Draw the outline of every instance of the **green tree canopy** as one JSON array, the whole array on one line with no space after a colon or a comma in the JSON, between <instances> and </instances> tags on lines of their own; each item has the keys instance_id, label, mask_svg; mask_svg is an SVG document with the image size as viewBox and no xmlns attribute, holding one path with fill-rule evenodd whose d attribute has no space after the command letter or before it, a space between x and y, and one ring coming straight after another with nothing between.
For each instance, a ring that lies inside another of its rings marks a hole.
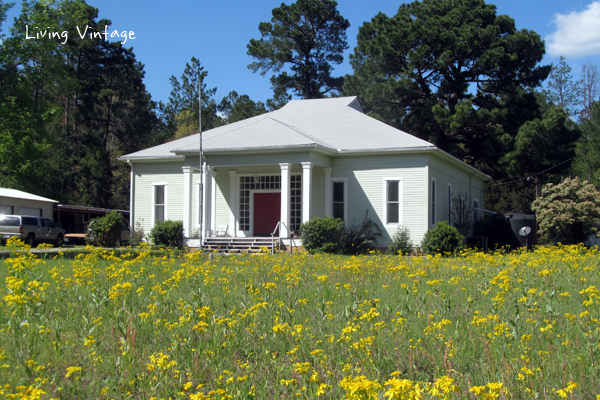
<instances>
[{"instance_id":1,"label":"green tree canopy","mask_svg":"<svg viewBox=\"0 0 600 400\"><path fill-rule=\"evenodd\" d=\"M81 0L52 0L48 1L25 1L20 16L11 29L11 34L1 46L0 107L2 114L0 121L0 184L53 198L65 203L106 207L127 208L129 183L128 167L117 159L120 155L138 150L150 144L156 121L154 107L142 81L144 76L143 67L136 59L131 49L124 48L121 43L105 40L104 36L81 39L76 27L89 26L88 32L102 32L110 20L98 20L98 10ZM25 26L42 26L50 32L68 32L68 40L25 40Z\"/></svg>"},{"instance_id":2,"label":"green tree canopy","mask_svg":"<svg viewBox=\"0 0 600 400\"><path fill-rule=\"evenodd\" d=\"M565 58L561 56L558 66L552 65L552 69L547 82L547 87L544 91L548 101L564 109L567 115L571 117L577 114L579 110L580 100L580 89L578 83L573 81L573 77L571 73L571 68L566 62Z\"/></svg>"},{"instance_id":3,"label":"green tree canopy","mask_svg":"<svg viewBox=\"0 0 600 400\"><path fill-rule=\"evenodd\" d=\"M187 62L183 73L179 81L175 76L171 76L170 81L172 88L168 103L165 105L161 104L163 115L163 120L167 127L167 139L176 139L198 133L199 121L199 94L200 82L202 86L202 130L208 130L220 124L216 119L216 106L214 96L217 88L208 89L204 81L209 73L201 65L200 61L193 56L189 64Z\"/></svg>"},{"instance_id":4,"label":"green tree canopy","mask_svg":"<svg viewBox=\"0 0 600 400\"><path fill-rule=\"evenodd\" d=\"M222 114L221 117L225 123L230 123L238 121L262 114L267 112L264 103L251 100L248 95L240 95L235 91L231 91L228 96L224 97L216 109Z\"/></svg>"},{"instance_id":5,"label":"green tree canopy","mask_svg":"<svg viewBox=\"0 0 600 400\"><path fill-rule=\"evenodd\" d=\"M573 172L577 175L586 178L598 188L600 188L600 101L593 104L589 119L584 119L580 125L582 134L577 144L577 157L573 165Z\"/></svg>"},{"instance_id":6,"label":"green tree canopy","mask_svg":"<svg viewBox=\"0 0 600 400\"><path fill-rule=\"evenodd\" d=\"M343 60L343 51L348 48L346 37L346 30L351 24L338 13L336 0L298 0L289 6L283 3L280 7L273 9L271 22L260 22L259 27L262 38L258 40L252 39L247 47L249 55L258 60L247 66L254 72L261 71L262 76L271 71L280 74L271 76L272 86L277 97L281 98L289 90L306 99L319 98L328 93L339 91L343 84L343 77L331 77L332 68L331 64L340 64ZM290 73L286 71L279 72L285 67L289 67Z\"/></svg>"}]
</instances>

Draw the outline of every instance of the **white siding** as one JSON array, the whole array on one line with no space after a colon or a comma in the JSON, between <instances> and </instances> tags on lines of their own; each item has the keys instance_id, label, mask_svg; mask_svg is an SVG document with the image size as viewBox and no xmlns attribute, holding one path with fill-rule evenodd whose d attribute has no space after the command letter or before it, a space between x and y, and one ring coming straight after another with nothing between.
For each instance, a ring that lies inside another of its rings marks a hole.
<instances>
[{"instance_id":1,"label":"white siding","mask_svg":"<svg viewBox=\"0 0 600 400\"><path fill-rule=\"evenodd\" d=\"M230 178L228 169L224 168L217 168L216 187L216 221L215 226L224 225L229 225L230 221L229 200L230 185L229 182ZM228 226L227 234L231 235L233 231L233 227Z\"/></svg>"},{"instance_id":2,"label":"white siding","mask_svg":"<svg viewBox=\"0 0 600 400\"><path fill-rule=\"evenodd\" d=\"M471 190L471 197L478 199L480 208L483 208L483 198L482 194L483 182L480 175L475 177L476 173L467 173L466 171L430 155L429 160L429 187L431 187L431 182L434 177L436 180L436 222L444 220L448 220L448 184L452 185L452 197L462 194L467 198L469 197L469 189ZM429 211L431 214L431 193L428 200ZM430 216L429 221L429 227L433 227ZM469 188L469 182L471 176L471 187Z\"/></svg>"},{"instance_id":3,"label":"white siding","mask_svg":"<svg viewBox=\"0 0 600 400\"><path fill-rule=\"evenodd\" d=\"M325 189L325 174L323 168L318 166L314 166L312 170L312 182L311 205L311 212L310 219L318 217L325 217L325 197L324 193Z\"/></svg>"},{"instance_id":4,"label":"white siding","mask_svg":"<svg viewBox=\"0 0 600 400\"><path fill-rule=\"evenodd\" d=\"M53 207L54 203L31 200L22 199L7 197L0 197L0 206L7 206L12 207L12 213L15 215L19 214L19 208L25 208L34 209L38 210L41 209L42 216L51 220L54 221L53 214ZM38 216L39 212L34 215Z\"/></svg>"},{"instance_id":5,"label":"white siding","mask_svg":"<svg viewBox=\"0 0 600 400\"><path fill-rule=\"evenodd\" d=\"M426 156L418 155L384 155L386 156L351 158L346 157L334 159L332 163L332 179L348 177L348 225L361 224L365 217L365 212L368 211L368 215L383 231L383 236L377 239L377 245L384 247L388 245L391 238L397 230L397 225L386 225L384 219L384 203L385 197L384 178L398 178L402 180L402 208L401 212L403 225L410 229L411 238L415 243L419 243L427 229L426 219L427 211L427 177Z\"/></svg>"},{"instance_id":6,"label":"white siding","mask_svg":"<svg viewBox=\"0 0 600 400\"><path fill-rule=\"evenodd\" d=\"M134 224L140 223L146 235L149 233L153 226L152 215L153 188L152 183L161 182L167 183L167 219L172 220L183 220L183 181L182 162L172 162L168 163L160 163L146 164L136 163L134 169L136 175L135 182L136 187L135 190Z\"/></svg>"}]
</instances>

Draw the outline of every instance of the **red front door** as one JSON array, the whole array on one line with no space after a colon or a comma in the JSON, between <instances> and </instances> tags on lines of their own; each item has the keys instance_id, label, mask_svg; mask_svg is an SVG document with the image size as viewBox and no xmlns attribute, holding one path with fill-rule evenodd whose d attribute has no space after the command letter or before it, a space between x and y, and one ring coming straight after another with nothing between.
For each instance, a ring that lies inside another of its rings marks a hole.
<instances>
[{"instance_id":1,"label":"red front door","mask_svg":"<svg viewBox=\"0 0 600 400\"><path fill-rule=\"evenodd\" d=\"M270 236L280 219L281 193L254 193L254 204L253 208L254 216L254 236Z\"/></svg>"}]
</instances>

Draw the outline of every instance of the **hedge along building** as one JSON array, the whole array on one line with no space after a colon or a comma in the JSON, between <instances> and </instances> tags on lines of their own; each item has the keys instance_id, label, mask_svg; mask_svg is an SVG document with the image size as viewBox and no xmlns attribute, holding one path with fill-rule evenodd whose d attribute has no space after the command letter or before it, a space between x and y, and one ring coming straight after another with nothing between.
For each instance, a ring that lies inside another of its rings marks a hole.
<instances>
[{"instance_id":1,"label":"hedge along building","mask_svg":"<svg viewBox=\"0 0 600 400\"><path fill-rule=\"evenodd\" d=\"M204 191L200 189L199 140L198 134L123 156L119 159L131 165L131 225L139 224L146 233L160 220L182 220L186 237L197 236L201 228L205 238L226 227L226 235L236 237L269 236L281 220L280 237L288 237L304 222L316 217L331 216L341 218L349 225L362 223L366 213L384 231L377 244L385 247L400 225L408 227L414 242L419 244L426 231L438 221L449 219L453 194L464 193L478 207L483 207L483 182L490 177L437 148L432 144L365 115L357 97L334 98L291 101L281 109L203 132L203 172Z\"/></svg>"}]
</instances>

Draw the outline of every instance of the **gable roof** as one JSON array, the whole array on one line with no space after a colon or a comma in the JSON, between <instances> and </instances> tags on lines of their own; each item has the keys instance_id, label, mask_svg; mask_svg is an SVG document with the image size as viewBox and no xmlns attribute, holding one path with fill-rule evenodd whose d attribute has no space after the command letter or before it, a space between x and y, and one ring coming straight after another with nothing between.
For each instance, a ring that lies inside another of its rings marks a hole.
<instances>
[{"instance_id":1,"label":"gable roof","mask_svg":"<svg viewBox=\"0 0 600 400\"><path fill-rule=\"evenodd\" d=\"M365 114L356 96L348 97L302 100L292 100L281 109L209 130L203 133L203 153L226 151L230 152L241 151L258 151L266 149L286 149L315 147L334 153L365 151L423 149L437 149L433 144L390 126ZM186 154L197 153L199 148L199 133L187 137L120 157L121 160L137 160L159 158L181 158Z\"/></svg>"},{"instance_id":2,"label":"gable roof","mask_svg":"<svg viewBox=\"0 0 600 400\"><path fill-rule=\"evenodd\" d=\"M0 197L14 198L28 200L32 200L46 202L57 203L57 201L32 194L18 190L14 189L4 188L0 188Z\"/></svg>"}]
</instances>

